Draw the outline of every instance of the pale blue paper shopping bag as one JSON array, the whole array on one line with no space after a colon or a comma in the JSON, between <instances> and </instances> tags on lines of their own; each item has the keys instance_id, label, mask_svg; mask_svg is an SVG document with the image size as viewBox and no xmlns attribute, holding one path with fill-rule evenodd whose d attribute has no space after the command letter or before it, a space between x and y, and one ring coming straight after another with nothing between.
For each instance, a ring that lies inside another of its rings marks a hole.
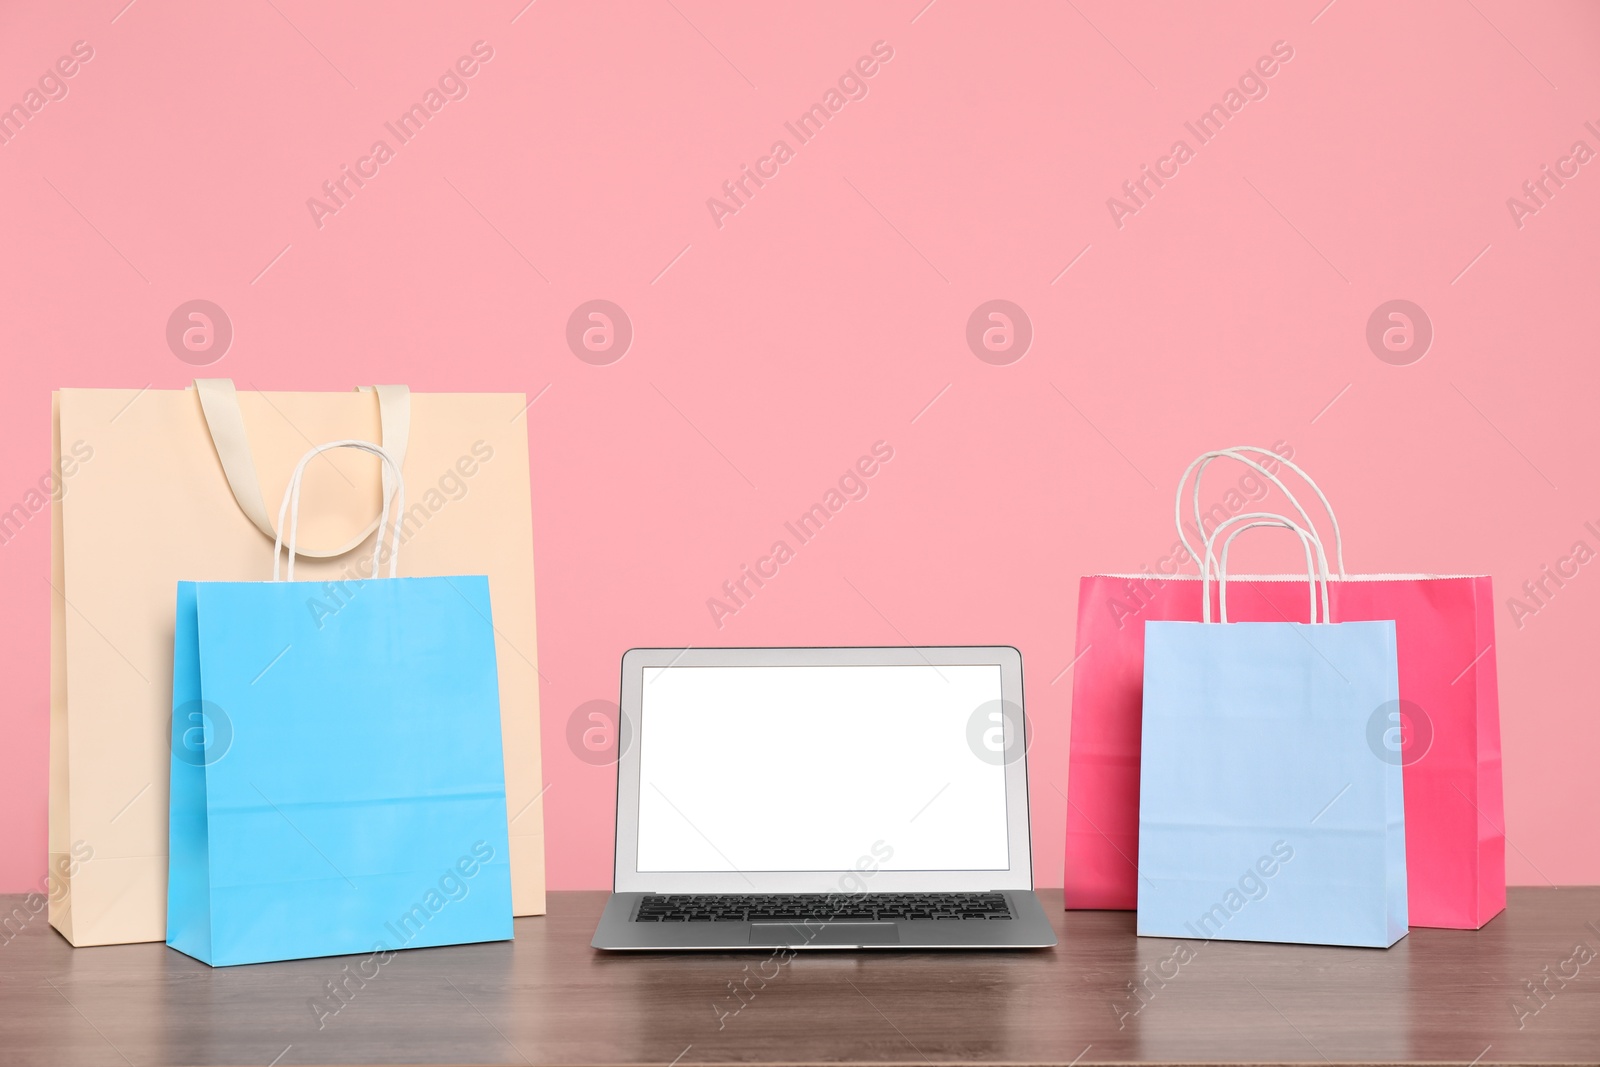
<instances>
[{"instance_id":1,"label":"pale blue paper shopping bag","mask_svg":"<svg viewBox=\"0 0 1600 1067\"><path fill-rule=\"evenodd\" d=\"M486 577L396 578L399 530L389 553L390 577L366 579L337 583L336 597L321 582L293 582L294 524L291 517L288 581L263 582L180 583L175 638L167 944L214 966L505 939L513 937L507 822L493 626ZM391 462L380 447L363 442L337 442L315 449L300 463L284 503L298 510L299 475L317 451L354 446ZM405 511L400 487L395 527Z\"/></svg>"},{"instance_id":2,"label":"pale blue paper shopping bag","mask_svg":"<svg viewBox=\"0 0 1600 1067\"><path fill-rule=\"evenodd\" d=\"M1202 623L1153 621L1146 624L1139 832L1137 932L1152 936L1388 947L1408 932L1402 767L1371 747L1368 725L1399 701L1394 622L1232 623L1226 622L1226 540L1219 574L1220 622L1211 622L1209 591ZM1254 520L1233 533L1259 525L1287 526L1303 536L1310 568L1316 538L1282 517L1246 514L1229 521ZM1328 610L1325 557L1320 560L1323 620ZM1313 569L1310 599L1315 620L1318 586ZM1212 545L1208 542L1205 575L1209 578Z\"/></svg>"}]
</instances>

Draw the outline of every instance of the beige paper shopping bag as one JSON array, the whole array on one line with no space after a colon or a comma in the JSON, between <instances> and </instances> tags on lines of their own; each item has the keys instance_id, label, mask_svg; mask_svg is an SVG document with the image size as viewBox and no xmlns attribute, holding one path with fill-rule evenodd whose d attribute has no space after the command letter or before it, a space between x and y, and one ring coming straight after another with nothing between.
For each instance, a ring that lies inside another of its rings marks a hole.
<instances>
[{"instance_id":1,"label":"beige paper shopping bag","mask_svg":"<svg viewBox=\"0 0 1600 1067\"><path fill-rule=\"evenodd\" d=\"M52 898L49 921L77 946L165 939L172 656L176 582L268 579L275 510L295 463L312 444L343 438L379 440L400 459L409 489L401 532L407 575L488 574L499 672L515 915L543 914L545 906L533 561L525 401L521 394L412 394L401 386L347 393L235 393L231 382L212 379L184 391L66 389L56 394L54 453L89 454L53 507L50 868L61 873L67 891ZM368 457L329 452L306 472L301 534L304 575L323 580L326 595L307 602L311 617L337 612L351 591L340 582L368 574L384 489L378 465ZM203 725L225 735L227 723Z\"/></svg>"}]
</instances>

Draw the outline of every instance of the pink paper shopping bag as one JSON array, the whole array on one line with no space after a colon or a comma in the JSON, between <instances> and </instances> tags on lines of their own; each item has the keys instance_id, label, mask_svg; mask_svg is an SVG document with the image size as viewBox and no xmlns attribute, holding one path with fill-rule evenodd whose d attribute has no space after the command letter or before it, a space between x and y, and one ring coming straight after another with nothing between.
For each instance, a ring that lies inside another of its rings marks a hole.
<instances>
[{"instance_id":1,"label":"pink paper shopping bag","mask_svg":"<svg viewBox=\"0 0 1600 1067\"><path fill-rule=\"evenodd\" d=\"M1345 572L1337 523L1324 495L1297 466L1267 450L1250 447L1206 453L1192 464L1179 485L1178 542L1153 573L1084 576L1080 584L1070 755L1064 885L1067 908L1132 909L1136 906L1144 623L1151 620L1197 621L1202 617L1199 575L1171 573L1197 559L1196 543L1234 513L1222 505L1200 514L1199 479L1213 458L1230 458L1245 464L1285 494L1308 528L1312 520L1276 475L1285 466L1306 480L1323 504L1333 536L1338 575L1329 583L1335 618L1396 622L1400 701L1372 709L1366 736L1374 758L1403 764L1410 925L1477 929L1505 908L1503 805L1491 578L1413 574L1350 575ZM1241 621L1275 622L1303 616L1305 582L1292 576L1244 576L1230 580L1230 616ZM1193 519L1182 518L1182 493L1191 472L1196 476Z\"/></svg>"}]
</instances>

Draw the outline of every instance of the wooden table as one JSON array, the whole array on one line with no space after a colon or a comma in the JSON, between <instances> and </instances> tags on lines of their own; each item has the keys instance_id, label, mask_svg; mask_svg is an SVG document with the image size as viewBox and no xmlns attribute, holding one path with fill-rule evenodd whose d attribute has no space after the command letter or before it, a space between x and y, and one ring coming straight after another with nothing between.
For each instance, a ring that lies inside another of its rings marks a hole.
<instances>
[{"instance_id":1,"label":"wooden table","mask_svg":"<svg viewBox=\"0 0 1600 1067\"><path fill-rule=\"evenodd\" d=\"M781 965L766 955L607 955L587 947L606 895L592 892L551 893L549 917L517 920L515 942L399 952L348 993L336 1015L312 1006L359 956L213 970L159 944L72 949L38 917L0 947L0 1065L447 1063L502 1064L890 1063L1314 1062L1593 1063L1600 1060L1600 888L1512 889L1510 910L1477 932L1417 929L1389 951L1136 938L1132 913L1061 911L1060 891L1043 893L1062 942L1056 950L1010 953L809 953ZM22 898L0 898L8 913Z\"/></svg>"}]
</instances>

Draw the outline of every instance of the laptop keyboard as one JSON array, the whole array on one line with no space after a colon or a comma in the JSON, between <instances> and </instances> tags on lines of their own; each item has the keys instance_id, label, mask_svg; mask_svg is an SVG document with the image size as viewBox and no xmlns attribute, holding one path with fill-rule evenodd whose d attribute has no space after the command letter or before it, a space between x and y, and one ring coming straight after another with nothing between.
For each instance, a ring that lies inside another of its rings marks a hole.
<instances>
[{"instance_id":1,"label":"laptop keyboard","mask_svg":"<svg viewBox=\"0 0 1600 1067\"><path fill-rule=\"evenodd\" d=\"M682 922L825 921L968 920L1009 920L1013 917L1003 892L979 893L893 894L868 894L843 897L836 894L684 895L647 895L642 898L634 922Z\"/></svg>"}]
</instances>

